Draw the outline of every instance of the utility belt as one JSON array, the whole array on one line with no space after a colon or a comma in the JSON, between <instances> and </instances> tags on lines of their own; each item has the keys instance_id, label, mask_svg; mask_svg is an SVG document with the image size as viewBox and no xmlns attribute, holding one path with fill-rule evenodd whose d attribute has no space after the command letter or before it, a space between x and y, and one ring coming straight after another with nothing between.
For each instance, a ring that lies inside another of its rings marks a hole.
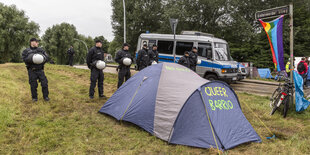
<instances>
[{"instance_id":1,"label":"utility belt","mask_svg":"<svg viewBox=\"0 0 310 155\"><path fill-rule=\"evenodd\" d=\"M120 65L116 68L116 71L118 71L122 69L129 69L130 71L130 66Z\"/></svg>"},{"instance_id":2,"label":"utility belt","mask_svg":"<svg viewBox=\"0 0 310 155\"><path fill-rule=\"evenodd\" d=\"M148 66L150 63L150 61L143 61L139 63L139 66Z\"/></svg>"},{"instance_id":3,"label":"utility belt","mask_svg":"<svg viewBox=\"0 0 310 155\"><path fill-rule=\"evenodd\" d=\"M45 69L42 67L27 67L28 70L35 71L40 71Z\"/></svg>"}]
</instances>

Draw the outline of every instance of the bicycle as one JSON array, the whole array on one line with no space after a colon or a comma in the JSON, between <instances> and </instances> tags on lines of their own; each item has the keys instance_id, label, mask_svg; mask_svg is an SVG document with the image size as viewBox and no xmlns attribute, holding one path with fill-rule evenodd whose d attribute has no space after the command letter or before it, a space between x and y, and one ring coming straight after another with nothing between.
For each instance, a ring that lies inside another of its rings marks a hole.
<instances>
[{"instance_id":1,"label":"bicycle","mask_svg":"<svg viewBox=\"0 0 310 155\"><path fill-rule=\"evenodd\" d=\"M281 81L285 81L288 76L286 72L287 71L279 71L280 72L276 72L278 73L276 74L274 79L276 80L274 81L280 82Z\"/></svg>"},{"instance_id":2,"label":"bicycle","mask_svg":"<svg viewBox=\"0 0 310 155\"><path fill-rule=\"evenodd\" d=\"M284 118L285 118L289 109L289 102L290 97L292 97L294 93L294 87L292 82L286 77L281 77L286 81L283 83L279 83L279 84L278 88L274 91L270 99L270 105L272 109L270 115L273 115L277 109L279 109L281 105L283 105L283 109L282 113Z\"/></svg>"}]
</instances>

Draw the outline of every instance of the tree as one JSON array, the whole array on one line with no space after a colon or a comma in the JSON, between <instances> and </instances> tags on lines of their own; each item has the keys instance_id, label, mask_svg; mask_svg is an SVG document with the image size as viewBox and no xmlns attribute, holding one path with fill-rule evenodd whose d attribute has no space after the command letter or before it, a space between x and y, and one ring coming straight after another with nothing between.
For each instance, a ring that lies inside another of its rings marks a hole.
<instances>
[{"instance_id":1,"label":"tree","mask_svg":"<svg viewBox=\"0 0 310 155\"><path fill-rule=\"evenodd\" d=\"M266 67L273 68L271 52L267 37L262 27L259 22L255 20L254 16L256 11L267 9L279 6L287 5L292 1L288 0L281 0L283 1L275 0L257 1L243 0L235 0L231 2L231 7L238 11L233 12L229 15L234 19L226 27L224 38L230 43L231 47L232 54L234 58L239 61L249 61L254 62L254 65L258 67ZM294 7L294 56L306 56L310 55L310 46L305 44L310 42L309 36L310 32L309 26L310 16L309 6L310 2L306 0L301 0L293 3ZM283 29L284 57L285 55L286 60L288 59L290 50L289 49L290 40L289 39L290 34L289 21L289 16L285 16L284 20ZM269 19L265 21L270 21L273 19Z\"/></svg>"},{"instance_id":2,"label":"tree","mask_svg":"<svg viewBox=\"0 0 310 155\"><path fill-rule=\"evenodd\" d=\"M166 5L164 9L164 16L163 14L164 19L162 24L161 31L165 33L172 33L170 27L169 18L178 18L179 22L177 29L177 34L184 30L197 31L205 32L210 33L216 35L220 34L223 23L227 22L227 7L228 1L224 0L185 0L181 1L177 0L165 0Z\"/></svg>"},{"instance_id":3,"label":"tree","mask_svg":"<svg viewBox=\"0 0 310 155\"><path fill-rule=\"evenodd\" d=\"M287 5L293 0L202 0L156 0L152 1L146 0L140 0L136 1L126 1L127 33L127 42L132 45L131 51L135 50L138 38L140 34L148 30L152 33L172 33L170 27L169 18L176 18L180 20L177 29L177 34L184 30L200 31L214 34L216 37L225 39L230 45L232 56L237 61L253 62L256 67L265 67L274 68L270 47L267 37L261 25L255 18L255 12L279 6ZM310 9L310 0L300 0L298 1L293 1L294 7L294 52L295 56L310 56L310 48L309 44L310 40ZM112 16L112 22L115 38L111 43L110 48L114 51L121 46L123 39L123 8L122 1L118 0L112 0L113 15ZM288 59L289 53L289 17L285 16L283 27L284 56Z\"/></svg>"},{"instance_id":4,"label":"tree","mask_svg":"<svg viewBox=\"0 0 310 155\"><path fill-rule=\"evenodd\" d=\"M28 18L22 10L18 10L15 5L7 6L2 3L0 3L0 57L0 63L3 63L11 61L16 62L20 62L21 60L21 54L22 48L29 46L29 39L32 37L38 37L39 25L29 20Z\"/></svg>"},{"instance_id":5,"label":"tree","mask_svg":"<svg viewBox=\"0 0 310 155\"><path fill-rule=\"evenodd\" d=\"M274 68L272 61L271 50L268 42L267 37L259 22L255 18L255 12L261 10L268 9L265 7L273 7L275 4L274 0L259 1L243 0L233 0L229 2L227 9L229 13L230 21L225 24L221 38L225 39L229 43L231 50L232 55L235 60L241 62L253 62L254 66L259 67L267 67Z\"/></svg>"},{"instance_id":6,"label":"tree","mask_svg":"<svg viewBox=\"0 0 310 155\"><path fill-rule=\"evenodd\" d=\"M45 33L42 38L43 44L45 49L48 53L53 61L54 61L58 64L67 64L67 52L68 48L76 41L74 39L78 37L78 33L76 30L75 26L67 23L63 23L52 26L45 31ZM80 54L76 53L76 56L81 56ZM79 57L75 57L76 60L80 59Z\"/></svg>"},{"instance_id":7,"label":"tree","mask_svg":"<svg viewBox=\"0 0 310 155\"><path fill-rule=\"evenodd\" d=\"M114 57L115 57L115 53L120 50L121 50L122 46L122 45L119 41L118 43L115 39L111 42L110 42L108 50L108 54L109 53Z\"/></svg>"},{"instance_id":8,"label":"tree","mask_svg":"<svg viewBox=\"0 0 310 155\"><path fill-rule=\"evenodd\" d=\"M145 33L146 31L155 32L160 29L162 17L162 8L163 10L162 0L138 0L136 1L126 1L126 15L127 41L131 46L130 50L131 52L135 51L137 43L138 38L141 33ZM112 0L112 8L113 12L112 19L112 27L114 31L115 37L114 41L115 39L120 45L123 41L123 24L124 26L123 19L123 4L121 0Z\"/></svg>"},{"instance_id":9,"label":"tree","mask_svg":"<svg viewBox=\"0 0 310 155\"><path fill-rule=\"evenodd\" d=\"M74 41L73 45L75 52L74 61L75 63L84 64L86 61L86 56L88 52L88 49L92 47L93 45L93 40L91 36L87 37L83 35L81 35L79 34L77 38Z\"/></svg>"},{"instance_id":10,"label":"tree","mask_svg":"<svg viewBox=\"0 0 310 155\"><path fill-rule=\"evenodd\" d=\"M297 56L310 56L310 26L309 28L310 22L310 1L308 0L299 0L301 1L296 1L294 4L294 55Z\"/></svg>"}]
</instances>

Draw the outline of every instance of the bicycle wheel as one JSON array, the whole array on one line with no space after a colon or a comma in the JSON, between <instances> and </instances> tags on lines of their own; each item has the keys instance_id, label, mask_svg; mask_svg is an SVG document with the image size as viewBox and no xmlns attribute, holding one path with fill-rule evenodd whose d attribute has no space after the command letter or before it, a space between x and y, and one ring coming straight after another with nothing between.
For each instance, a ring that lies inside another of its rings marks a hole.
<instances>
[{"instance_id":1,"label":"bicycle wheel","mask_svg":"<svg viewBox=\"0 0 310 155\"><path fill-rule=\"evenodd\" d=\"M273 108L275 107L275 103L277 103L277 98L278 100L279 96L281 96L280 93L281 95L280 91L281 93L281 88L280 87L276 89L273 93L270 99L270 107Z\"/></svg>"},{"instance_id":2,"label":"bicycle wheel","mask_svg":"<svg viewBox=\"0 0 310 155\"><path fill-rule=\"evenodd\" d=\"M271 115L273 115L277 109L279 107L276 106L274 107L273 108L270 114Z\"/></svg>"},{"instance_id":3,"label":"bicycle wheel","mask_svg":"<svg viewBox=\"0 0 310 155\"><path fill-rule=\"evenodd\" d=\"M289 96L286 96L283 102L284 107L283 110L283 117L285 118L287 114L289 107Z\"/></svg>"},{"instance_id":4,"label":"bicycle wheel","mask_svg":"<svg viewBox=\"0 0 310 155\"><path fill-rule=\"evenodd\" d=\"M270 115L273 115L277 109L278 109L277 104L281 98L281 95L278 95L277 99L272 103L273 107L271 112Z\"/></svg>"}]
</instances>

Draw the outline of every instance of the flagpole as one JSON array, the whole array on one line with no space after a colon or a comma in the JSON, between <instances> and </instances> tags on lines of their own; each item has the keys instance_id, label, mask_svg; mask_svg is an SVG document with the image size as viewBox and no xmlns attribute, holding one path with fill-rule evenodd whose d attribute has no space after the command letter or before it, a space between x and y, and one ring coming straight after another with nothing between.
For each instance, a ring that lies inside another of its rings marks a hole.
<instances>
[{"instance_id":1,"label":"flagpole","mask_svg":"<svg viewBox=\"0 0 310 155\"><path fill-rule=\"evenodd\" d=\"M293 3L290 3L289 7L290 13L289 12L290 18L290 80L294 86L293 72L294 70L294 61L293 46L294 41L293 34ZM292 96L291 94L291 105L293 105L294 101L294 97L293 92L291 92Z\"/></svg>"}]
</instances>

